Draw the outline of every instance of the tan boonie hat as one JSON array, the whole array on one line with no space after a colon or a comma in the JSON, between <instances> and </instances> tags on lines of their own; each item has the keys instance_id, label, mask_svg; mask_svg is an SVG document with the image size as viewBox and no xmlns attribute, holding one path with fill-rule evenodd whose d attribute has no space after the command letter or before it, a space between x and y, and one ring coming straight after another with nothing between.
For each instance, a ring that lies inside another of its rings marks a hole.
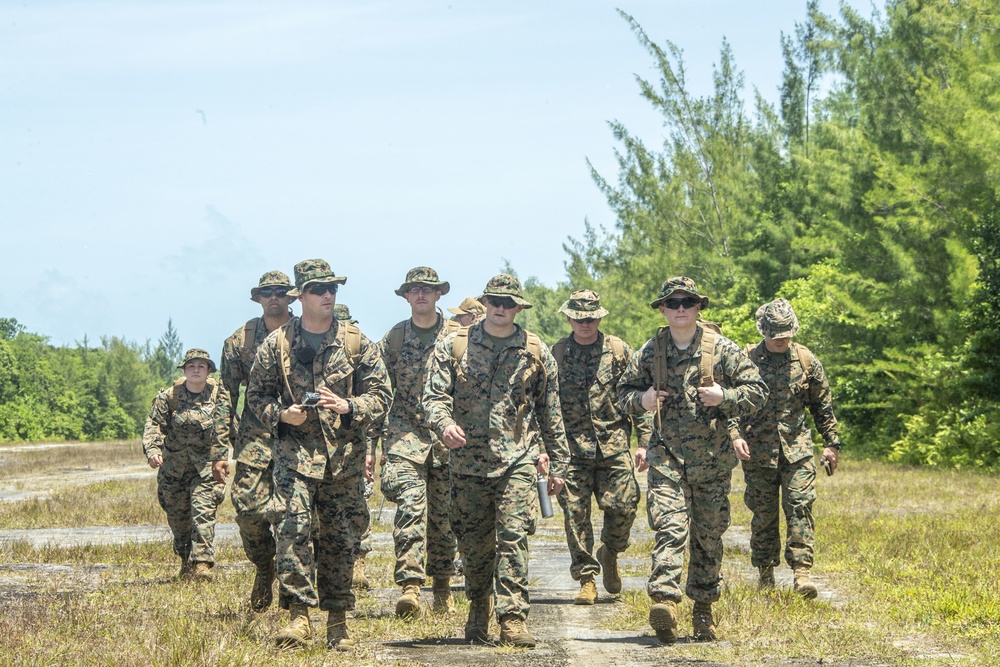
<instances>
[{"instance_id":1,"label":"tan boonie hat","mask_svg":"<svg viewBox=\"0 0 1000 667\"><path fill-rule=\"evenodd\" d=\"M433 269L429 267L416 267L407 272L404 282L395 292L398 295L404 297L411 285L416 284L426 284L437 288L443 296L450 291L450 286L448 282L439 280L438 273Z\"/></svg>"},{"instance_id":2,"label":"tan boonie hat","mask_svg":"<svg viewBox=\"0 0 1000 667\"><path fill-rule=\"evenodd\" d=\"M294 266L295 284L295 289L289 292L289 296L298 297L305 288L314 283L332 283L338 285L346 283L347 278L336 276L327 262L321 259L303 260Z\"/></svg>"},{"instance_id":3,"label":"tan boonie hat","mask_svg":"<svg viewBox=\"0 0 1000 667\"><path fill-rule=\"evenodd\" d=\"M489 280L484 290L481 298L488 296L509 297L517 304L523 306L525 309L533 307L531 303L524 299L521 285L517 278L509 274L499 274Z\"/></svg>"},{"instance_id":4,"label":"tan boonie hat","mask_svg":"<svg viewBox=\"0 0 1000 667\"><path fill-rule=\"evenodd\" d=\"M293 286L288 276L282 272L276 270L265 273L260 279L258 286L251 289L250 294L251 301L259 302L259 292L261 288L270 287L278 287L276 288L287 287L290 292Z\"/></svg>"},{"instance_id":5,"label":"tan boonie hat","mask_svg":"<svg viewBox=\"0 0 1000 667\"><path fill-rule=\"evenodd\" d=\"M576 290L571 294L569 300L563 303L558 312L564 313L573 320L592 319L601 319L608 315L608 311L601 306L600 299L600 295L590 289Z\"/></svg>"},{"instance_id":6,"label":"tan boonie hat","mask_svg":"<svg viewBox=\"0 0 1000 667\"><path fill-rule=\"evenodd\" d=\"M790 303L783 298L778 298L773 301L763 305L757 310L755 316L757 329L765 338L776 339L794 337L799 330L799 323Z\"/></svg>"},{"instance_id":7,"label":"tan boonie hat","mask_svg":"<svg viewBox=\"0 0 1000 667\"><path fill-rule=\"evenodd\" d=\"M486 308L479 300L474 297L466 297L458 307L446 309L451 313L455 315L461 315L472 314L479 315L486 312Z\"/></svg>"},{"instance_id":8,"label":"tan boonie hat","mask_svg":"<svg viewBox=\"0 0 1000 667\"><path fill-rule=\"evenodd\" d=\"M664 282L656 299L649 304L654 310L659 309L660 304L671 296L674 292L683 291L701 299L701 304L702 308L707 308L709 304L709 298L700 293L694 280L686 277L673 277Z\"/></svg>"},{"instance_id":9,"label":"tan boonie hat","mask_svg":"<svg viewBox=\"0 0 1000 667\"><path fill-rule=\"evenodd\" d=\"M206 350L198 348L193 348L186 351L182 361L176 368L184 370L183 369L186 364L194 360L200 359L205 360L208 364L210 373L214 373L216 370L216 366L210 357L209 353Z\"/></svg>"}]
</instances>

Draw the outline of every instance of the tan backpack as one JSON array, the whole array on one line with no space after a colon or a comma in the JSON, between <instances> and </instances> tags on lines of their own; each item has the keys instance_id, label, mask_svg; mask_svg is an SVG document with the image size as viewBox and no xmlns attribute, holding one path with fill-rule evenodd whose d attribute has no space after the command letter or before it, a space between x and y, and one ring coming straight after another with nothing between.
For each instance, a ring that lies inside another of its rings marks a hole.
<instances>
[{"instance_id":1,"label":"tan backpack","mask_svg":"<svg viewBox=\"0 0 1000 667\"><path fill-rule=\"evenodd\" d=\"M609 343L611 347L613 357L618 364L628 363L628 358L626 355L624 343L621 339L616 336L605 334L605 338ZM569 336L558 341L552 348L552 353L558 365L561 365Z\"/></svg>"},{"instance_id":2,"label":"tan backpack","mask_svg":"<svg viewBox=\"0 0 1000 667\"><path fill-rule=\"evenodd\" d=\"M804 377L808 378L810 372L812 368L813 355L807 347L795 342L790 343L796 350L798 361L803 370ZM759 344L750 343L746 345L744 350L748 357L752 357L752 352Z\"/></svg>"},{"instance_id":3,"label":"tan backpack","mask_svg":"<svg viewBox=\"0 0 1000 667\"><path fill-rule=\"evenodd\" d=\"M176 412L180 405L180 397L177 390L186 383L186 378L182 377L175 381L169 390L169 394L167 399L169 414L171 416ZM209 377L207 380L207 386L211 388L210 402L216 401L219 391L219 383L216 379Z\"/></svg>"}]
</instances>

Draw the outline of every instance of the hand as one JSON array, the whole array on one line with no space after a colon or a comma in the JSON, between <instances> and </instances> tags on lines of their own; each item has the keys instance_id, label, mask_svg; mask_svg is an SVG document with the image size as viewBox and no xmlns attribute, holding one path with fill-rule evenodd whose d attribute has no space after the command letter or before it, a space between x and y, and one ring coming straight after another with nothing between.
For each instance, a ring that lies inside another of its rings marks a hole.
<instances>
[{"instance_id":1,"label":"hand","mask_svg":"<svg viewBox=\"0 0 1000 667\"><path fill-rule=\"evenodd\" d=\"M464 430L456 424L452 424L445 428L442 439L445 445L450 449L458 449L466 444L466 440Z\"/></svg>"},{"instance_id":2,"label":"hand","mask_svg":"<svg viewBox=\"0 0 1000 667\"><path fill-rule=\"evenodd\" d=\"M548 484L547 491L550 496L558 495L565 485L565 480L562 478L553 476L548 478Z\"/></svg>"},{"instance_id":3,"label":"hand","mask_svg":"<svg viewBox=\"0 0 1000 667\"><path fill-rule=\"evenodd\" d=\"M741 438L733 439L733 447L737 456L740 460L745 461L750 459L750 453L747 441Z\"/></svg>"},{"instance_id":4,"label":"hand","mask_svg":"<svg viewBox=\"0 0 1000 667\"><path fill-rule=\"evenodd\" d=\"M300 404L296 404L282 411L279 416L279 422L286 423L294 426L298 426L304 423L307 418L307 414Z\"/></svg>"},{"instance_id":5,"label":"hand","mask_svg":"<svg viewBox=\"0 0 1000 667\"><path fill-rule=\"evenodd\" d=\"M830 463L831 475L836 472L839 460L839 450L831 447L826 447L823 451L823 455Z\"/></svg>"},{"instance_id":6,"label":"hand","mask_svg":"<svg viewBox=\"0 0 1000 667\"><path fill-rule=\"evenodd\" d=\"M156 469L162 466L163 461L163 457L157 454L149 457L148 462L149 466L153 469Z\"/></svg>"},{"instance_id":7,"label":"hand","mask_svg":"<svg viewBox=\"0 0 1000 667\"><path fill-rule=\"evenodd\" d=\"M641 447L637 449L635 456L635 464L638 472L645 471L649 467L647 459L647 448Z\"/></svg>"},{"instance_id":8,"label":"hand","mask_svg":"<svg viewBox=\"0 0 1000 667\"><path fill-rule=\"evenodd\" d=\"M375 457L372 455L366 455L365 459L364 476L365 480L369 482L374 482L374 475Z\"/></svg>"},{"instance_id":9,"label":"hand","mask_svg":"<svg viewBox=\"0 0 1000 667\"><path fill-rule=\"evenodd\" d=\"M228 476L230 472L230 468L228 460L220 460L214 462L212 468L212 475L216 482L223 484L225 484Z\"/></svg>"},{"instance_id":10,"label":"hand","mask_svg":"<svg viewBox=\"0 0 1000 667\"><path fill-rule=\"evenodd\" d=\"M326 387L321 387L319 390L321 397L319 405L324 408L331 409L336 413L341 415L345 415L350 413L352 409L349 400L336 394Z\"/></svg>"},{"instance_id":11,"label":"hand","mask_svg":"<svg viewBox=\"0 0 1000 667\"><path fill-rule=\"evenodd\" d=\"M659 409L663 402L668 396L668 392L661 390L657 390L653 387L650 387L647 391L642 394L641 401L642 407L647 411L655 411Z\"/></svg>"},{"instance_id":12,"label":"hand","mask_svg":"<svg viewBox=\"0 0 1000 667\"><path fill-rule=\"evenodd\" d=\"M543 476L547 476L550 465L550 457L544 453L539 455L539 456L535 463L536 471Z\"/></svg>"},{"instance_id":13,"label":"hand","mask_svg":"<svg viewBox=\"0 0 1000 667\"><path fill-rule=\"evenodd\" d=\"M704 406L709 407L715 407L721 405L724 399L723 388L718 384L713 382L712 386L704 387L698 387L698 391L699 399Z\"/></svg>"}]
</instances>

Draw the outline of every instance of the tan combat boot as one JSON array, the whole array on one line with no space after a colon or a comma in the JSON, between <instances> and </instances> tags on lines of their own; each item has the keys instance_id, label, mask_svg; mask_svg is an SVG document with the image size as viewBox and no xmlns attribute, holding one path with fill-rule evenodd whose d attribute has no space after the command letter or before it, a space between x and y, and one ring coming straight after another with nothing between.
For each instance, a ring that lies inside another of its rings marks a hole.
<instances>
[{"instance_id":1,"label":"tan combat boot","mask_svg":"<svg viewBox=\"0 0 1000 667\"><path fill-rule=\"evenodd\" d=\"M596 557L602 568L602 583L605 589L609 594L616 595L620 593L622 589L622 581L617 560L617 553L612 551L602 544L597 551Z\"/></svg>"},{"instance_id":2,"label":"tan combat boot","mask_svg":"<svg viewBox=\"0 0 1000 667\"><path fill-rule=\"evenodd\" d=\"M485 642L489 641L489 630L494 608L492 595L482 599L476 599L470 600L470 609L466 625L464 631L466 640L473 641Z\"/></svg>"},{"instance_id":3,"label":"tan combat boot","mask_svg":"<svg viewBox=\"0 0 1000 667\"><path fill-rule=\"evenodd\" d=\"M255 576L251 594L250 602L252 610L256 612L263 612L272 604L273 598L272 586L275 578L275 563L273 559L268 561L264 566L257 565L255 569Z\"/></svg>"},{"instance_id":4,"label":"tan combat boot","mask_svg":"<svg viewBox=\"0 0 1000 667\"><path fill-rule=\"evenodd\" d=\"M772 589L775 587L774 568L773 566L758 567L759 576L758 583L760 589Z\"/></svg>"},{"instance_id":5,"label":"tan combat boot","mask_svg":"<svg viewBox=\"0 0 1000 667\"><path fill-rule=\"evenodd\" d=\"M809 568L804 566L795 566L793 569L794 580L793 587L794 592L806 599L815 599L818 595L818 590L815 584L811 581L810 577Z\"/></svg>"},{"instance_id":6,"label":"tan combat boot","mask_svg":"<svg viewBox=\"0 0 1000 667\"><path fill-rule=\"evenodd\" d=\"M506 645L523 648L534 648L536 644L535 639L528 629L525 620L509 615L500 618L500 643Z\"/></svg>"},{"instance_id":7,"label":"tan combat boot","mask_svg":"<svg viewBox=\"0 0 1000 667\"><path fill-rule=\"evenodd\" d=\"M454 604L450 581L450 577L434 577L432 586L433 596L433 611L436 613L452 615L456 612Z\"/></svg>"},{"instance_id":8,"label":"tan combat boot","mask_svg":"<svg viewBox=\"0 0 1000 667\"><path fill-rule=\"evenodd\" d=\"M279 648L303 647L309 646L312 642L313 635L308 606L304 604L291 604L289 608L290 614L290 622L273 637Z\"/></svg>"},{"instance_id":9,"label":"tan combat boot","mask_svg":"<svg viewBox=\"0 0 1000 667\"><path fill-rule=\"evenodd\" d=\"M346 611L330 611L328 615L326 640L328 649L344 652L351 651L355 646L355 640L350 637L347 628L346 615Z\"/></svg>"},{"instance_id":10,"label":"tan combat boot","mask_svg":"<svg viewBox=\"0 0 1000 667\"><path fill-rule=\"evenodd\" d=\"M710 602L700 602L696 601L693 608L692 621L693 631L692 636L695 641L714 641L716 637L715 625Z\"/></svg>"},{"instance_id":11,"label":"tan combat boot","mask_svg":"<svg viewBox=\"0 0 1000 667\"><path fill-rule=\"evenodd\" d=\"M414 583L408 583L403 586L403 591L400 597L397 601L395 609L396 616L400 618L409 618L418 615L420 611L420 588L418 584Z\"/></svg>"},{"instance_id":12,"label":"tan combat boot","mask_svg":"<svg viewBox=\"0 0 1000 667\"><path fill-rule=\"evenodd\" d=\"M593 577L589 576L581 580L581 587L579 593L574 597L574 605L591 605L595 604L598 596L595 582Z\"/></svg>"},{"instance_id":13,"label":"tan combat boot","mask_svg":"<svg viewBox=\"0 0 1000 667\"><path fill-rule=\"evenodd\" d=\"M353 570L352 584L352 588L367 590L371 588L370 583L366 575L366 570L365 559L362 557L358 557L355 562Z\"/></svg>"},{"instance_id":14,"label":"tan combat boot","mask_svg":"<svg viewBox=\"0 0 1000 667\"><path fill-rule=\"evenodd\" d=\"M651 627L655 632L658 639L664 644L671 645L677 641L677 615L676 602L670 600L654 601L649 612L649 622Z\"/></svg>"},{"instance_id":15,"label":"tan combat boot","mask_svg":"<svg viewBox=\"0 0 1000 667\"><path fill-rule=\"evenodd\" d=\"M212 581L214 577L212 566L208 563L199 561L194 563L191 572L190 577L193 581L206 582Z\"/></svg>"}]
</instances>

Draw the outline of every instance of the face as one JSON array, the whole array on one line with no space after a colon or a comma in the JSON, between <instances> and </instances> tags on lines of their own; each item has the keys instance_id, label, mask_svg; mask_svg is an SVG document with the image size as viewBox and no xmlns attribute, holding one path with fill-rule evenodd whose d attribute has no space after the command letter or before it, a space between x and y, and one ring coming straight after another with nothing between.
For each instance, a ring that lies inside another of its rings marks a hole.
<instances>
[{"instance_id":1,"label":"face","mask_svg":"<svg viewBox=\"0 0 1000 667\"><path fill-rule=\"evenodd\" d=\"M333 309L336 302L337 285L330 283L315 283L301 291L299 298L301 304L303 315L311 318L322 319L333 317Z\"/></svg>"},{"instance_id":2,"label":"face","mask_svg":"<svg viewBox=\"0 0 1000 667\"><path fill-rule=\"evenodd\" d=\"M433 286L420 283L409 284L407 291L404 292L405 297L411 308L412 313L416 315L423 315L433 313L437 302L441 296L440 290Z\"/></svg>"},{"instance_id":3,"label":"face","mask_svg":"<svg viewBox=\"0 0 1000 667\"><path fill-rule=\"evenodd\" d=\"M598 334L601 319L597 318L578 319L574 319L567 316L567 320L571 327L574 337L577 342L585 345L596 341Z\"/></svg>"},{"instance_id":4,"label":"face","mask_svg":"<svg viewBox=\"0 0 1000 667\"><path fill-rule=\"evenodd\" d=\"M791 338L769 338L765 337L764 342L767 350L773 353L784 353L788 351L791 343Z\"/></svg>"},{"instance_id":5,"label":"face","mask_svg":"<svg viewBox=\"0 0 1000 667\"><path fill-rule=\"evenodd\" d=\"M513 324L516 314L522 310L523 306L516 304L510 297L488 296L486 298L487 320L498 327L506 327Z\"/></svg>"},{"instance_id":6,"label":"face","mask_svg":"<svg viewBox=\"0 0 1000 667\"><path fill-rule=\"evenodd\" d=\"M455 320L464 327L471 326L475 322L476 316L474 313L464 313L466 314L456 315Z\"/></svg>"},{"instance_id":7,"label":"face","mask_svg":"<svg viewBox=\"0 0 1000 667\"><path fill-rule=\"evenodd\" d=\"M280 287L266 287L258 290L257 295L257 300L261 304L263 312L265 316L279 316L287 312L289 305L294 299L286 295L290 288Z\"/></svg>"},{"instance_id":8,"label":"face","mask_svg":"<svg viewBox=\"0 0 1000 667\"><path fill-rule=\"evenodd\" d=\"M682 291L674 291L670 297L660 304L659 310L667 319L670 326L682 329L693 326L701 309L701 302L695 295ZM688 299L687 303L681 303ZM677 306L672 308L667 306Z\"/></svg>"},{"instance_id":9,"label":"face","mask_svg":"<svg viewBox=\"0 0 1000 667\"><path fill-rule=\"evenodd\" d=\"M200 384L208 379L210 373L209 369L209 365L204 359L194 359L183 365L183 370L186 380L196 384Z\"/></svg>"}]
</instances>

